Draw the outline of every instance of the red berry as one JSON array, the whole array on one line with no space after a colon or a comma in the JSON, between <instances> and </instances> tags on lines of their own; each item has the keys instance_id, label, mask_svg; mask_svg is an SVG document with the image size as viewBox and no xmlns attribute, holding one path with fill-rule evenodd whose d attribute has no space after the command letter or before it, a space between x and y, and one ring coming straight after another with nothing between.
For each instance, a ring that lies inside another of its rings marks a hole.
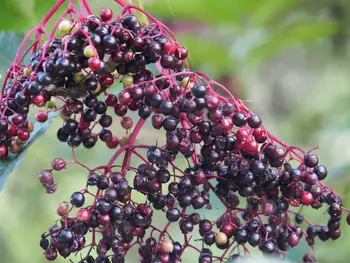
<instances>
[{"instance_id":1,"label":"red berry","mask_svg":"<svg viewBox=\"0 0 350 263\"><path fill-rule=\"evenodd\" d=\"M231 238L234 232L235 230L236 232L237 227L232 224L233 223L227 222L223 224L220 227L220 232L221 232L227 235L227 237Z\"/></svg>"},{"instance_id":2,"label":"red berry","mask_svg":"<svg viewBox=\"0 0 350 263\"><path fill-rule=\"evenodd\" d=\"M89 210L83 208L79 210L76 215L76 219L79 221L85 222L89 221L91 215Z\"/></svg>"},{"instance_id":3,"label":"red berry","mask_svg":"<svg viewBox=\"0 0 350 263\"><path fill-rule=\"evenodd\" d=\"M35 119L39 122L43 122L47 121L48 117L48 112L45 110L40 110L36 112L35 115Z\"/></svg>"},{"instance_id":4,"label":"red berry","mask_svg":"<svg viewBox=\"0 0 350 263\"><path fill-rule=\"evenodd\" d=\"M350 214L349 212L346 219L348 224L350 225Z\"/></svg>"},{"instance_id":5,"label":"red berry","mask_svg":"<svg viewBox=\"0 0 350 263\"><path fill-rule=\"evenodd\" d=\"M16 126L14 125L10 125L8 129L7 134L11 137L16 136L18 130Z\"/></svg>"},{"instance_id":6,"label":"red berry","mask_svg":"<svg viewBox=\"0 0 350 263\"><path fill-rule=\"evenodd\" d=\"M264 132L264 130L260 127L253 129L253 136L258 137L262 136Z\"/></svg>"},{"instance_id":7,"label":"red berry","mask_svg":"<svg viewBox=\"0 0 350 263\"><path fill-rule=\"evenodd\" d=\"M68 215L69 205L66 203L61 203L57 206L57 210L56 210L58 215L62 217L63 217Z\"/></svg>"},{"instance_id":8,"label":"red berry","mask_svg":"<svg viewBox=\"0 0 350 263\"><path fill-rule=\"evenodd\" d=\"M99 58L95 57L91 57L90 59L89 57L88 63L88 67L92 69L93 70L99 70L100 68L101 62Z\"/></svg>"},{"instance_id":9,"label":"red berry","mask_svg":"<svg viewBox=\"0 0 350 263\"><path fill-rule=\"evenodd\" d=\"M31 98L31 100L33 103L34 104L39 107L42 106L44 106L46 102L45 99L45 97L41 94L34 96Z\"/></svg>"},{"instance_id":10,"label":"red berry","mask_svg":"<svg viewBox=\"0 0 350 263\"><path fill-rule=\"evenodd\" d=\"M155 129L160 129L162 127L164 119L163 118L161 115L153 115L152 118L152 124Z\"/></svg>"},{"instance_id":11,"label":"red berry","mask_svg":"<svg viewBox=\"0 0 350 263\"><path fill-rule=\"evenodd\" d=\"M234 143L234 149L237 150L241 150L245 148L245 142L240 140L236 140Z\"/></svg>"},{"instance_id":12,"label":"red berry","mask_svg":"<svg viewBox=\"0 0 350 263\"><path fill-rule=\"evenodd\" d=\"M188 55L188 50L184 47L179 47L176 49L176 53L175 54L178 59L186 59Z\"/></svg>"},{"instance_id":13,"label":"red berry","mask_svg":"<svg viewBox=\"0 0 350 263\"><path fill-rule=\"evenodd\" d=\"M220 101L219 100L216 96L208 95L205 96L206 102L206 104L207 108L212 109L217 107Z\"/></svg>"},{"instance_id":14,"label":"red berry","mask_svg":"<svg viewBox=\"0 0 350 263\"><path fill-rule=\"evenodd\" d=\"M128 129L127 130L132 128L133 124L133 122L132 118L125 116L124 116L121 121L121 125L124 129Z\"/></svg>"},{"instance_id":15,"label":"red berry","mask_svg":"<svg viewBox=\"0 0 350 263\"><path fill-rule=\"evenodd\" d=\"M101 20L106 21L111 20L113 17L113 11L109 8L102 8L100 11L100 16Z\"/></svg>"},{"instance_id":16,"label":"red berry","mask_svg":"<svg viewBox=\"0 0 350 263\"><path fill-rule=\"evenodd\" d=\"M291 233L288 237L288 244L292 247L293 247L297 246L299 242L299 238L297 234L293 232L294 233Z\"/></svg>"},{"instance_id":17,"label":"red berry","mask_svg":"<svg viewBox=\"0 0 350 263\"><path fill-rule=\"evenodd\" d=\"M18 130L17 133L18 138L22 141L27 141L29 139L30 135L30 134L27 129L22 128Z\"/></svg>"},{"instance_id":18,"label":"red berry","mask_svg":"<svg viewBox=\"0 0 350 263\"><path fill-rule=\"evenodd\" d=\"M231 129L232 131L233 126L233 122L231 118L223 118L220 123L220 127L226 131L229 132Z\"/></svg>"},{"instance_id":19,"label":"red berry","mask_svg":"<svg viewBox=\"0 0 350 263\"><path fill-rule=\"evenodd\" d=\"M105 142L108 148L112 149L117 147L119 143L119 142L118 138L114 136L111 137Z\"/></svg>"},{"instance_id":20,"label":"red berry","mask_svg":"<svg viewBox=\"0 0 350 263\"><path fill-rule=\"evenodd\" d=\"M164 53L169 54L171 55L175 53L176 49L176 47L169 41L165 43L163 47L163 49Z\"/></svg>"},{"instance_id":21,"label":"red berry","mask_svg":"<svg viewBox=\"0 0 350 263\"><path fill-rule=\"evenodd\" d=\"M124 90L120 92L118 96L119 100L119 102L123 105L128 105L132 100L132 98L130 93L131 92L127 91Z\"/></svg>"},{"instance_id":22,"label":"red berry","mask_svg":"<svg viewBox=\"0 0 350 263\"><path fill-rule=\"evenodd\" d=\"M67 165L66 161L62 160L64 159L59 158L55 158L52 162L51 164L52 168L53 169L58 171L63 170L66 166Z\"/></svg>"},{"instance_id":23,"label":"red berry","mask_svg":"<svg viewBox=\"0 0 350 263\"><path fill-rule=\"evenodd\" d=\"M257 152L258 150L258 144L255 140L251 138L250 140L249 138L249 140L245 142L245 149L248 153L252 154Z\"/></svg>"},{"instance_id":24,"label":"red berry","mask_svg":"<svg viewBox=\"0 0 350 263\"><path fill-rule=\"evenodd\" d=\"M110 107L114 107L118 102L118 98L114 95L112 94L108 94L105 99L105 101L106 105Z\"/></svg>"},{"instance_id":25,"label":"red berry","mask_svg":"<svg viewBox=\"0 0 350 263\"><path fill-rule=\"evenodd\" d=\"M314 200L313 196L310 192L306 191L304 191L301 196L300 199L301 203L304 205L310 205L312 204Z\"/></svg>"},{"instance_id":26,"label":"red berry","mask_svg":"<svg viewBox=\"0 0 350 263\"><path fill-rule=\"evenodd\" d=\"M133 227L132 234L134 236L141 236L143 232L143 229L140 227L135 227L134 229Z\"/></svg>"},{"instance_id":27,"label":"red berry","mask_svg":"<svg viewBox=\"0 0 350 263\"><path fill-rule=\"evenodd\" d=\"M105 215L100 215L98 218L98 222L102 225L108 225L110 222L110 216L107 214L103 214Z\"/></svg>"},{"instance_id":28,"label":"red berry","mask_svg":"<svg viewBox=\"0 0 350 263\"><path fill-rule=\"evenodd\" d=\"M7 155L8 151L6 146L2 145L0 147L0 157L3 157Z\"/></svg>"},{"instance_id":29,"label":"red berry","mask_svg":"<svg viewBox=\"0 0 350 263\"><path fill-rule=\"evenodd\" d=\"M109 86L113 85L114 81L113 75L111 74L105 74L101 76L100 79L100 84L105 87L111 87Z\"/></svg>"},{"instance_id":30,"label":"red berry","mask_svg":"<svg viewBox=\"0 0 350 263\"><path fill-rule=\"evenodd\" d=\"M39 179L42 184L46 184L48 185L52 183L53 183L54 179L52 173L50 171L46 170L43 170L40 172Z\"/></svg>"},{"instance_id":31,"label":"red berry","mask_svg":"<svg viewBox=\"0 0 350 263\"><path fill-rule=\"evenodd\" d=\"M238 140L242 141L246 141L249 135L249 131L248 130L244 128L241 128L236 132L236 136Z\"/></svg>"},{"instance_id":32,"label":"red berry","mask_svg":"<svg viewBox=\"0 0 350 263\"><path fill-rule=\"evenodd\" d=\"M14 114L11 119L11 120L15 125L19 125L19 124L23 123L24 119L24 116L21 114L17 114L19 113L15 114Z\"/></svg>"}]
</instances>

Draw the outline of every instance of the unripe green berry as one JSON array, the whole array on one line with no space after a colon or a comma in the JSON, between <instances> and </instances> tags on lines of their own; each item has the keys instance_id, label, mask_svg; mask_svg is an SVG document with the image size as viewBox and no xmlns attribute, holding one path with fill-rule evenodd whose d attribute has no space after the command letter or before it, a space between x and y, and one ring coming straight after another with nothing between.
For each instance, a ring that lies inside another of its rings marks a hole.
<instances>
[{"instance_id":1,"label":"unripe green berry","mask_svg":"<svg viewBox=\"0 0 350 263\"><path fill-rule=\"evenodd\" d=\"M48 101L46 104L46 106L48 109L52 109L56 107L57 105L55 100L50 100L52 101Z\"/></svg>"},{"instance_id":2,"label":"unripe green berry","mask_svg":"<svg viewBox=\"0 0 350 263\"><path fill-rule=\"evenodd\" d=\"M58 30L63 33L67 33L71 31L70 30L72 29L72 24L70 20L66 19L65 19L61 21L58 26Z\"/></svg>"},{"instance_id":3,"label":"unripe green berry","mask_svg":"<svg viewBox=\"0 0 350 263\"><path fill-rule=\"evenodd\" d=\"M23 74L25 77L29 77L32 71L30 67L26 67L25 69L24 67Z\"/></svg>"},{"instance_id":4,"label":"unripe green berry","mask_svg":"<svg viewBox=\"0 0 350 263\"><path fill-rule=\"evenodd\" d=\"M128 74L126 76L125 74L122 78L122 82L124 85L128 85L126 86L132 85L133 81L133 76Z\"/></svg>"},{"instance_id":5,"label":"unripe green berry","mask_svg":"<svg viewBox=\"0 0 350 263\"><path fill-rule=\"evenodd\" d=\"M191 89L194 87L194 83L193 82L189 77L185 77L185 79L184 77L181 83L182 86L186 88Z\"/></svg>"},{"instance_id":6,"label":"unripe green berry","mask_svg":"<svg viewBox=\"0 0 350 263\"><path fill-rule=\"evenodd\" d=\"M73 81L77 84L81 82L84 78L84 76L85 76L83 72L79 72L73 75Z\"/></svg>"},{"instance_id":7,"label":"unripe green berry","mask_svg":"<svg viewBox=\"0 0 350 263\"><path fill-rule=\"evenodd\" d=\"M84 48L84 51L83 52L85 57L89 58L94 56L94 48L92 46L88 45Z\"/></svg>"}]
</instances>

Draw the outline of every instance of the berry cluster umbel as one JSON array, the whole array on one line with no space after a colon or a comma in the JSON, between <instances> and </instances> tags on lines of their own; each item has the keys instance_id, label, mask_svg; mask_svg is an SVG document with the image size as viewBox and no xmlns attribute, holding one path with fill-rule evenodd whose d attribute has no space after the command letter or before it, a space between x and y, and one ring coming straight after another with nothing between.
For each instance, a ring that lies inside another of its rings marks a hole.
<instances>
[{"instance_id":1,"label":"berry cluster umbel","mask_svg":"<svg viewBox=\"0 0 350 263\"><path fill-rule=\"evenodd\" d=\"M321 181L327 177L327 170L312 151L307 152L297 147L288 145L268 132L262 124L261 118L249 110L242 101L233 96L221 85L202 73L190 71L186 59L188 55L187 49L181 46L168 28L140 8L117 1L123 9L117 18L109 8L101 9L99 16L94 16L86 0L80 1L81 13L69 0L68 7L49 34L44 29L44 25L65 1L59 0L39 25L30 31L25 40L35 33L36 39L21 58L23 43L13 64L8 71L1 95L0 118L0 154L2 158L20 151L22 143L29 139L34 124L26 119L31 105L47 108L36 111L35 116L38 122L46 122L50 111L59 111L64 123L57 131L57 139L72 148L74 160L69 162L59 158L53 159L51 168L41 171L39 178L48 193L55 193L56 187L53 174L64 169L69 165L76 164L88 170L87 183L83 189L72 194L69 201L58 204L57 214L62 218L43 235L40 242L46 258L52 262L59 255L67 257L78 252L86 252L79 262L90 263L122 263L132 247L137 246L141 263L185 263L184 250L191 249L198 251L198 263L234 261L249 252L249 247L256 247L265 254L283 256L304 237L311 250L301 259L306 263L315 263L313 248L317 238L323 241L340 238L340 218L345 209L339 196ZM106 165L92 168L78 161L74 149L78 147L92 148L100 140L110 149L118 149ZM147 120L155 129L164 131L166 142L164 146L135 144L135 140ZM326 225L314 225L300 214L302 206L317 209L327 206L329 218ZM214 195L219 198L226 210L213 221L206 219L200 209L211 209ZM153 216L157 211L168 221L163 229L152 224ZM168 227L177 223L184 240L175 240ZM110 127L119 118L126 135L119 136ZM132 13L133 9L143 13L151 22L144 26ZM110 92L110 88L116 80L125 86L119 93ZM186 157L188 164L185 170L180 169L178 160ZM143 162L137 167L131 167L130 162L135 158ZM127 114L134 111L140 117L137 122ZM135 194L144 196L145 202L136 202ZM31 53L30 63L24 66L23 59ZM158 73L150 71L150 64L156 64ZM213 253L212 246L218 247L223 253ZM201 239L192 238L198 228ZM124 154L123 162L119 164L115 160ZM42 43L41 37L44 33L49 39ZM92 197L93 202L89 203L87 197ZM97 257L91 253L95 248ZM190 208L199 212L189 212ZM294 212L293 207L301 208Z\"/></svg>"}]
</instances>

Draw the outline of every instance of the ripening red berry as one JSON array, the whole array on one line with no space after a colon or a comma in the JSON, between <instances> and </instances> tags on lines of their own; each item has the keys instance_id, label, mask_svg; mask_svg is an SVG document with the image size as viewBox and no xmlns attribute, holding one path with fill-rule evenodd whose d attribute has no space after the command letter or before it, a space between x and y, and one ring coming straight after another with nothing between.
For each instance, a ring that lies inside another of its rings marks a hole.
<instances>
[{"instance_id":1,"label":"ripening red berry","mask_svg":"<svg viewBox=\"0 0 350 263\"><path fill-rule=\"evenodd\" d=\"M0 157L3 157L7 155L8 151L7 147L4 145L0 145Z\"/></svg>"},{"instance_id":2,"label":"ripening red berry","mask_svg":"<svg viewBox=\"0 0 350 263\"><path fill-rule=\"evenodd\" d=\"M42 184L48 184L46 185L53 183L54 179L52 173L48 170L43 170L40 172L39 179Z\"/></svg>"},{"instance_id":3,"label":"ripening red berry","mask_svg":"<svg viewBox=\"0 0 350 263\"><path fill-rule=\"evenodd\" d=\"M41 107L45 105L46 101L45 102L45 97L41 94L34 96L31 98L31 100L33 103L34 104L39 107Z\"/></svg>"},{"instance_id":4,"label":"ripening red berry","mask_svg":"<svg viewBox=\"0 0 350 263\"><path fill-rule=\"evenodd\" d=\"M105 99L105 101L106 105L110 107L114 107L118 102L118 98L114 95L112 94L108 94Z\"/></svg>"},{"instance_id":5,"label":"ripening red berry","mask_svg":"<svg viewBox=\"0 0 350 263\"><path fill-rule=\"evenodd\" d=\"M164 53L169 54L171 55L175 53L176 49L176 47L169 41L165 43L164 44L163 49Z\"/></svg>"},{"instance_id":6,"label":"ripening red berry","mask_svg":"<svg viewBox=\"0 0 350 263\"><path fill-rule=\"evenodd\" d=\"M227 222L223 224L220 227L220 232L221 232L227 235L228 238L232 237L234 232L235 230L236 232L237 227L233 224L229 222Z\"/></svg>"},{"instance_id":7,"label":"ripening red berry","mask_svg":"<svg viewBox=\"0 0 350 263\"><path fill-rule=\"evenodd\" d=\"M101 62L99 58L95 57L91 57L90 59L89 57L88 63L88 67L92 69L93 70L99 70L101 65Z\"/></svg>"},{"instance_id":8,"label":"ripening red berry","mask_svg":"<svg viewBox=\"0 0 350 263\"><path fill-rule=\"evenodd\" d=\"M8 136L12 137L15 136L16 136L18 130L16 126L14 125L10 125L8 128L7 132Z\"/></svg>"},{"instance_id":9,"label":"ripening red berry","mask_svg":"<svg viewBox=\"0 0 350 263\"><path fill-rule=\"evenodd\" d=\"M100 11L100 16L101 20L106 21L111 20L113 17L113 11L109 8L102 8Z\"/></svg>"},{"instance_id":10,"label":"ripening red berry","mask_svg":"<svg viewBox=\"0 0 350 263\"><path fill-rule=\"evenodd\" d=\"M110 222L110 216L107 214L103 214L105 215L99 215L98 220L98 222L102 225L108 225Z\"/></svg>"},{"instance_id":11,"label":"ripening red berry","mask_svg":"<svg viewBox=\"0 0 350 263\"><path fill-rule=\"evenodd\" d=\"M18 125L24 122L24 116L21 114L14 114L11 119L12 122L16 125Z\"/></svg>"},{"instance_id":12,"label":"ripening red berry","mask_svg":"<svg viewBox=\"0 0 350 263\"><path fill-rule=\"evenodd\" d=\"M245 149L248 153L252 154L257 152L258 150L258 143L252 138L248 140L245 143Z\"/></svg>"},{"instance_id":13,"label":"ripening red berry","mask_svg":"<svg viewBox=\"0 0 350 263\"><path fill-rule=\"evenodd\" d=\"M66 166L67 162L60 158L55 158L52 162L51 164L52 168L53 169L57 171L63 170Z\"/></svg>"},{"instance_id":14,"label":"ripening red berry","mask_svg":"<svg viewBox=\"0 0 350 263\"><path fill-rule=\"evenodd\" d=\"M240 128L236 133L236 136L238 140L242 141L246 141L249 135L249 133L248 129L244 128Z\"/></svg>"},{"instance_id":15,"label":"ripening red berry","mask_svg":"<svg viewBox=\"0 0 350 263\"><path fill-rule=\"evenodd\" d=\"M220 122L220 127L224 130L228 132L231 130L232 130L233 126L233 122L231 118L223 118Z\"/></svg>"},{"instance_id":16,"label":"ripening red berry","mask_svg":"<svg viewBox=\"0 0 350 263\"><path fill-rule=\"evenodd\" d=\"M89 210L83 208L79 210L76 215L76 218L78 221L85 222L89 221L91 214Z\"/></svg>"},{"instance_id":17,"label":"ripening red berry","mask_svg":"<svg viewBox=\"0 0 350 263\"><path fill-rule=\"evenodd\" d=\"M129 116L124 116L121 121L121 125L124 129L128 129L127 130L132 128L133 126L133 122L132 118L128 117Z\"/></svg>"},{"instance_id":18,"label":"ripening red berry","mask_svg":"<svg viewBox=\"0 0 350 263\"><path fill-rule=\"evenodd\" d=\"M119 102L123 105L128 105L132 100L132 98L130 93L131 92L127 91L124 90L120 92L118 96Z\"/></svg>"},{"instance_id":19,"label":"ripening red berry","mask_svg":"<svg viewBox=\"0 0 350 263\"><path fill-rule=\"evenodd\" d=\"M107 142L105 142L108 148L113 149L117 147L119 143L119 141L117 137L113 136L111 137L110 138L105 141Z\"/></svg>"},{"instance_id":20,"label":"ripening red berry","mask_svg":"<svg viewBox=\"0 0 350 263\"><path fill-rule=\"evenodd\" d=\"M217 107L220 101L219 100L216 96L210 95L206 95L205 97L206 101L206 104L207 108L212 109Z\"/></svg>"},{"instance_id":21,"label":"ripening red berry","mask_svg":"<svg viewBox=\"0 0 350 263\"><path fill-rule=\"evenodd\" d=\"M188 50L184 47L178 47L176 50L175 54L178 59L186 59L188 55Z\"/></svg>"},{"instance_id":22,"label":"ripening red berry","mask_svg":"<svg viewBox=\"0 0 350 263\"><path fill-rule=\"evenodd\" d=\"M63 217L68 215L69 207L69 205L68 204L63 202L64 203L60 203L57 207L56 211L59 216Z\"/></svg>"},{"instance_id":23,"label":"ripening red berry","mask_svg":"<svg viewBox=\"0 0 350 263\"><path fill-rule=\"evenodd\" d=\"M40 110L36 112L35 115L35 119L39 122L43 122L47 121L48 117L48 112L45 110Z\"/></svg>"},{"instance_id":24,"label":"ripening red berry","mask_svg":"<svg viewBox=\"0 0 350 263\"><path fill-rule=\"evenodd\" d=\"M114 81L113 75L109 73L110 74L105 74L100 77L100 84L105 87L111 87L109 86L113 85Z\"/></svg>"},{"instance_id":25,"label":"ripening red berry","mask_svg":"<svg viewBox=\"0 0 350 263\"><path fill-rule=\"evenodd\" d=\"M287 240L289 245L292 247L294 247L298 245L299 241L299 236L295 233L294 232L289 235Z\"/></svg>"},{"instance_id":26,"label":"ripening red berry","mask_svg":"<svg viewBox=\"0 0 350 263\"><path fill-rule=\"evenodd\" d=\"M26 129L22 128L18 130L17 133L18 138L22 141L27 141L29 139L30 135L29 131Z\"/></svg>"},{"instance_id":27,"label":"ripening red berry","mask_svg":"<svg viewBox=\"0 0 350 263\"><path fill-rule=\"evenodd\" d=\"M136 227L132 229L132 235L135 236L141 236L143 233L143 229L140 227Z\"/></svg>"},{"instance_id":28,"label":"ripening red berry","mask_svg":"<svg viewBox=\"0 0 350 263\"><path fill-rule=\"evenodd\" d=\"M310 205L312 204L314 200L313 196L310 192L306 191L304 191L301 196L300 199L301 203L304 205Z\"/></svg>"}]
</instances>

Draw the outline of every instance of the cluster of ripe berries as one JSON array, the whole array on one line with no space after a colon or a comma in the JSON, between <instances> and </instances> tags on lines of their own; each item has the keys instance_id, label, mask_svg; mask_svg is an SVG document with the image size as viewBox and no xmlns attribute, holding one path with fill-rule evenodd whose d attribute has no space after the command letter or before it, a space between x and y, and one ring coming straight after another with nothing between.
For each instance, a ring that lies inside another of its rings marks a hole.
<instances>
[{"instance_id":1,"label":"cluster of ripe berries","mask_svg":"<svg viewBox=\"0 0 350 263\"><path fill-rule=\"evenodd\" d=\"M90 149L100 140L110 149L119 147L125 154L123 165L112 164L89 170L86 188L71 195L70 201L59 204L57 212L61 219L41 236L40 246L45 250L45 257L52 262L59 254L64 258L83 250L87 252L78 262L91 263L123 263L132 247L138 246L141 263L185 263L184 251L190 249L198 251L198 263L233 262L242 256L237 251L249 252L248 246L259 248L265 254L284 256L289 249L296 246L303 237L312 249L317 238L323 241L339 238L341 216L344 209L340 198L321 182L327 175L327 168L320 164L317 155L286 145L268 133L259 116L248 110L241 101L228 94L229 99L219 94L215 89L224 88L201 73L191 72L186 65L187 50L170 37L168 29L158 21L143 26L133 14L126 14L114 19L112 10L104 7L98 16L81 17L76 21L62 18L56 28L63 33L62 37L49 39L32 55L30 65L14 66L9 70L7 82L2 92L0 128L0 156L18 152L22 143L29 139L34 124L27 119L30 105L49 108L37 111L35 117L38 122L46 122L49 111L59 111L64 123L57 133L57 139L73 148L82 146ZM134 139L147 119L156 130L164 130L166 143L163 147L136 145ZM312 224L291 207L307 206L317 209L327 205L329 217L328 224L324 226ZM53 172L62 170L69 164L58 157L52 163L52 168L41 172L39 178L48 193L54 193L56 189ZM218 196L226 210L213 221L206 219L200 211L212 208L213 196ZM130 167L130 159L136 148L146 149L145 156L138 155L144 162L136 168ZM120 117L121 126L128 131L127 135L119 136L110 127L115 119L110 110ZM152 217L156 212L168 219L166 225L162 230L152 224ZM176 222L185 240L174 240L168 227ZM117 94L109 91L115 80L122 82L125 88ZM132 117L127 116L129 111L136 111L141 119L135 127ZM189 163L183 171L176 164L183 156ZM143 195L147 201L138 204L133 197L134 192ZM316 263L312 253L306 253L303 263ZM159 69L159 74L152 72L149 64L155 64ZM216 255L212 249L214 245L223 253ZM94 202L87 204L86 196L92 197ZM200 238L195 240L190 237L199 233Z\"/></svg>"}]
</instances>

